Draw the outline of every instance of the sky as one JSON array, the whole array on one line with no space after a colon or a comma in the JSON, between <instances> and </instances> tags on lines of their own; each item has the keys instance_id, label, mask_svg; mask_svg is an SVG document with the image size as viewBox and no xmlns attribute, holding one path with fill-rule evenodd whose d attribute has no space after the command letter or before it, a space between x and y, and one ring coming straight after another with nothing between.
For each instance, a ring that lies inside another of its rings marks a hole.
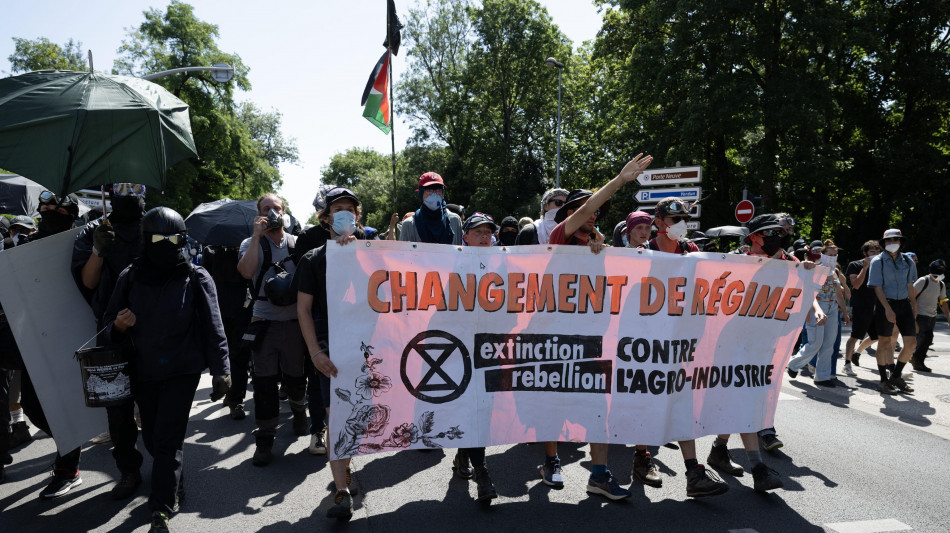
<instances>
[{"instance_id":1,"label":"sky","mask_svg":"<svg viewBox=\"0 0 950 533\"><path fill-rule=\"evenodd\" d=\"M371 70L382 53L386 19L385 0L273 0L268 2L240 0L190 0L197 18L218 25L220 37L217 44L222 51L238 54L250 69L251 92L235 94L238 101L252 101L262 110L282 112L284 136L296 140L300 158L298 164L281 164L283 185L278 192L288 200L291 211L304 221L313 211L312 203L323 169L334 155L353 147L366 147L387 154L391 151L390 139L363 117L359 101ZM71 38L82 43L83 50L92 50L95 71L111 71L116 52L129 30L144 21L143 12L151 7L164 11L169 2L152 0L33 0L5 3L0 21L0 76L10 75L9 57L14 51L13 37L35 39L42 36L61 46ZM575 50L585 41L594 39L602 22L596 5L590 0L539 0L561 31L573 42ZM409 128L397 115L394 130L397 151L405 146ZM417 0L396 0L397 11L404 22ZM394 60L393 74L397 83L405 68L405 47Z\"/></svg>"}]
</instances>

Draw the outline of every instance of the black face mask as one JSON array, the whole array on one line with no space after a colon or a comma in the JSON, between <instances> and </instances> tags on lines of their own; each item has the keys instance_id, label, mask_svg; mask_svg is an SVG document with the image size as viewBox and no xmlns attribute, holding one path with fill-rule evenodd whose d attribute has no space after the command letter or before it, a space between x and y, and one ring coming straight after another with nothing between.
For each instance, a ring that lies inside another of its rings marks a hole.
<instances>
[{"instance_id":1,"label":"black face mask","mask_svg":"<svg viewBox=\"0 0 950 533\"><path fill-rule=\"evenodd\" d=\"M775 235L777 236L762 236L762 250L769 256L774 255L777 251L781 249L782 245L782 237Z\"/></svg>"},{"instance_id":2,"label":"black face mask","mask_svg":"<svg viewBox=\"0 0 950 533\"><path fill-rule=\"evenodd\" d=\"M506 246L514 245L517 237L517 232L503 231L499 233L499 239L502 244Z\"/></svg>"},{"instance_id":3,"label":"black face mask","mask_svg":"<svg viewBox=\"0 0 950 533\"><path fill-rule=\"evenodd\" d=\"M53 234L68 230L72 227L74 220L73 216L69 214L64 214L54 209L40 212L41 220L37 229L44 234Z\"/></svg>"},{"instance_id":4,"label":"black face mask","mask_svg":"<svg viewBox=\"0 0 950 533\"><path fill-rule=\"evenodd\" d=\"M170 271L183 261L181 254L181 250L178 246L166 241L162 241L157 243L147 243L144 248L144 255L152 267L159 271Z\"/></svg>"},{"instance_id":5,"label":"black face mask","mask_svg":"<svg viewBox=\"0 0 950 533\"><path fill-rule=\"evenodd\" d=\"M119 223L139 221L144 216L145 208L145 199L142 197L131 196L123 197L113 198L111 202L112 211L108 217L110 221Z\"/></svg>"}]
</instances>

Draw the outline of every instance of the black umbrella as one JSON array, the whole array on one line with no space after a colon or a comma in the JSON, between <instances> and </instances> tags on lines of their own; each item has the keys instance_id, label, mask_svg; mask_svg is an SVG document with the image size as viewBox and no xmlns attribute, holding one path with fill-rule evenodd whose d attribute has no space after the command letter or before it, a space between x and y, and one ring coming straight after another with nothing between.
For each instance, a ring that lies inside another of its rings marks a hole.
<instances>
[{"instance_id":1,"label":"black umbrella","mask_svg":"<svg viewBox=\"0 0 950 533\"><path fill-rule=\"evenodd\" d=\"M747 236L749 232L748 228L736 226L720 226L722 227L711 228L705 231L705 237L737 237L741 238Z\"/></svg>"},{"instance_id":2,"label":"black umbrella","mask_svg":"<svg viewBox=\"0 0 950 533\"><path fill-rule=\"evenodd\" d=\"M232 247L239 246L243 240L251 236L253 232L253 223L257 213L256 200L237 201L225 198L217 201L201 204L192 211L185 220L189 235L202 244Z\"/></svg>"}]
</instances>

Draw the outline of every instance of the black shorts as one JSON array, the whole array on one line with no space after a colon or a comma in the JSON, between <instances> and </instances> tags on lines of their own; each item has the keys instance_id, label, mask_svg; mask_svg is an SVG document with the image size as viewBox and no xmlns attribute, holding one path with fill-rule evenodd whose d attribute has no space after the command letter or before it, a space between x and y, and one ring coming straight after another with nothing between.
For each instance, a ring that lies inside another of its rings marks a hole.
<instances>
[{"instance_id":1,"label":"black shorts","mask_svg":"<svg viewBox=\"0 0 950 533\"><path fill-rule=\"evenodd\" d=\"M916 322L911 305L909 300L890 300L889 298L888 302L896 316L896 325L899 331L902 336L916 336ZM878 336L891 337L895 324L887 320L885 311L882 305L878 305L875 309L875 325Z\"/></svg>"},{"instance_id":2,"label":"black shorts","mask_svg":"<svg viewBox=\"0 0 950 533\"><path fill-rule=\"evenodd\" d=\"M852 321L850 337L860 340L867 336L873 340L877 340L878 337L875 325L875 309L876 305L873 303L869 305L857 305L852 307L851 318Z\"/></svg>"}]
</instances>

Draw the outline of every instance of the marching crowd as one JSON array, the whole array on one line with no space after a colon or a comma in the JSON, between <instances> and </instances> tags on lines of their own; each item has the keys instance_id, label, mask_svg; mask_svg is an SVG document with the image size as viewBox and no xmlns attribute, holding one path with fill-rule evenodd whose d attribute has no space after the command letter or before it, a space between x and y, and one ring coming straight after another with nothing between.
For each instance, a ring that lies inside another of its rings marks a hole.
<instances>
[{"instance_id":1,"label":"marching crowd","mask_svg":"<svg viewBox=\"0 0 950 533\"><path fill-rule=\"evenodd\" d=\"M370 238L469 246L576 245L599 254L608 243L597 222L609 209L611 196L649 167L653 157L640 155L626 164L620 173L596 191L551 189L542 196L538 219L506 217L498 225L490 215L446 204L446 184L439 174L427 171L418 180L419 208L401 219L394 214L385 233L361 225L361 201L347 187L321 187L314 202L320 224L298 232L288 224L282 199L273 193L259 197L252 233L238 248L206 246L196 267L188 252L186 224L181 215L164 206L145 211L145 187L131 183L113 184L110 213L83 226L75 241L70 272L98 323L99 344L119 346L130 362L132 401L106 408L113 456L119 475L110 495L117 500L133 497L142 481L143 456L136 446L140 428L144 447L152 457L150 499L152 531L164 532L185 496L182 462L187 423L202 371L213 375L211 400L223 399L233 420L244 420L249 378L253 379L253 466L265 467L272 462L282 400L288 401L295 435L310 435L310 454L327 454L330 383L341 361L330 353L328 312L334 310L326 292L327 241L343 244ZM927 275L918 278L916 257L904 251L905 239L899 229L888 229L880 240L868 240L861 248L863 257L840 268L834 241L795 242L795 220L786 213L760 214L750 221L737 253L831 268L811 309L786 373L793 378L809 367L817 386L834 387L842 324L851 326L842 373L853 375L862 351L875 342L881 394L912 393L903 373L908 362L918 371L929 372L924 360L932 341L938 306L948 318L944 260L932 261ZM26 421L52 435L30 376L4 316L0 320L0 400L11 404L0 423L0 482L14 450L32 438ZM634 210L614 229L613 245L682 255L715 250L715 242L698 232L687 238L691 204L673 196L658 203L653 214ZM58 198L48 191L39 195L40 224L27 217L15 217L5 234L4 247L22 245L72 228L79 214L75 197ZM749 461L756 492L782 488L782 478L765 464L761 451L783 447L774 427L739 435ZM726 493L729 486L699 460L695 440L666 444L682 452L689 498ZM482 447L456 450L453 475L474 480L479 502L498 497L487 466L486 450ZM608 445L590 442L591 468L587 491L616 501L630 496L608 469ZM79 471L81 448L55 456L51 481L40 493L41 498L60 497L82 482ZM346 521L352 514L352 473L349 458L329 461L336 492L328 516ZM557 442L544 442L539 477L544 484L556 488L564 486ZM734 477L745 471L731 459L726 434L716 436L705 463ZM654 488L663 482L646 445L636 445L632 476Z\"/></svg>"}]
</instances>

